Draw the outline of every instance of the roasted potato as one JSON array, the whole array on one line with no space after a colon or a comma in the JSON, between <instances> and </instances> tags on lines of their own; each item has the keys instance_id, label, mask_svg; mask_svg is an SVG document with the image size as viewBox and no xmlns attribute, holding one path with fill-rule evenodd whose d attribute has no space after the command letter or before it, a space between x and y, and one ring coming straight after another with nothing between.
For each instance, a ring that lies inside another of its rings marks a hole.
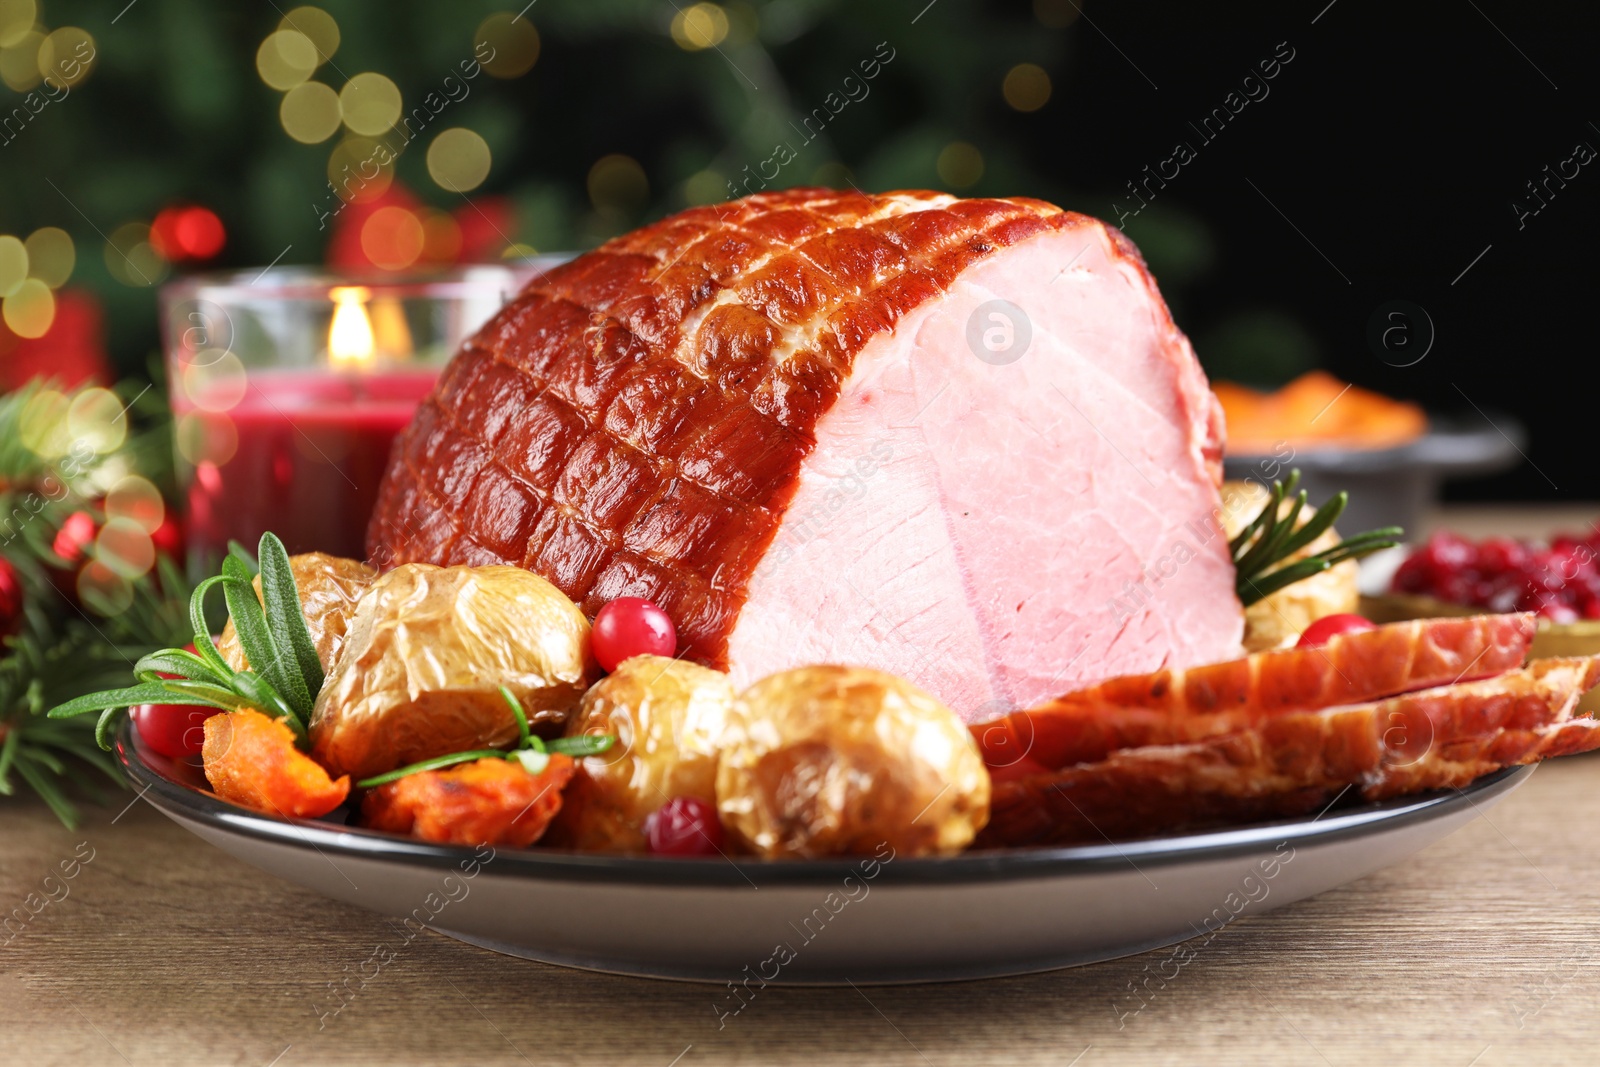
<instances>
[{"instance_id":1,"label":"roasted potato","mask_svg":"<svg viewBox=\"0 0 1600 1067\"><path fill-rule=\"evenodd\" d=\"M589 623L580 610L553 585L533 573L512 566L448 567L407 563L381 576L360 599L340 655L317 700L310 728L313 755L333 772L361 779L425 759L460 751L509 745L519 736L515 718L496 688L503 684L518 698L533 726L558 732L598 671L589 648Z\"/></svg>"},{"instance_id":2,"label":"roasted potato","mask_svg":"<svg viewBox=\"0 0 1600 1067\"><path fill-rule=\"evenodd\" d=\"M356 560L319 553L306 553L290 557L291 571L317 654L325 672L330 670L342 647L357 601L378 576L377 569ZM226 662L237 671L247 669L248 662L230 619L217 643L218 650ZM254 583L257 597L262 596L259 576Z\"/></svg>"},{"instance_id":3,"label":"roasted potato","mask_svg":"<svg viewBox=\"0 0 1600 1067\"><path fill-rule=\"evenodd\" d=\"M673 797L694 796L714 805L718 754L725 735L735 693L725 674L688 662L651 655L631 657L589 690L567 727L567 735L612 734L618 742L606 753L581 759L558 818L546 838L546 844L588 850L643 851L647 846L645 824L648 817Z\"/></svg>"},{"instance_id":4,"label":"roasted potato","mask_svg":"<svg viewBox=\"0 0 1600 1067\"><path fill-rule=\"evenodd\" d=\"M873 853L887 843L899 855L953 853L965 847L989 819L990 779L971 735L955 714L933 697L898 677L871 669L817 665L770 675L741 694L734 705L730 736L720 762L716 785L719 816L739 847L771 858Z\"/></svg>"},{"instance_id":5,"label":"roasted potato","mask_svg":"<svg viewBox=\"0 0 1600 1067\"><path fill-rule=\"evenodd\" d=\"M1327 570L1268 595L1245 609L1245 649L1251 653L1292 646L1309 624L1326 615L1356 612L1359 605L1358 560L1346 560ZM1222 485L1223 527L1229 540L1238 534L1271 500L1270 491L1253 481L1229 481ZM1297 560L1335 546L1341 538L1332 527L1288 559ZM1309 509L1301 513L1309 519Z\"/></svg>"}]
</instances>

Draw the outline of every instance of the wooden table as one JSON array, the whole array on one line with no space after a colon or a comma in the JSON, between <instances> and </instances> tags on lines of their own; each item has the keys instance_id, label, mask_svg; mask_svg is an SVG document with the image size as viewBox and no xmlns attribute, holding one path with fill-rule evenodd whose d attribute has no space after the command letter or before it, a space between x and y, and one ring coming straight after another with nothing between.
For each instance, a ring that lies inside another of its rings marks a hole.
<instances>
[{"instance_id":1,"label":"wooden table","mask_svg":"<svg viewBox=\"0 0 1600 1067\"><path fill-rule=\"evenodd\" d=\"M0 932L0 1062L35 1064L636 1064L691 1067L699 1063L1039 1064L1437 1064L1455 1067L1600 1061L1600 975L1595 955L1600 936L1599 756L1552 762L1492 812L1408 862L1307 901L1242 920L1222 931L1141 1014L1120 1020L1112 1005L1141 975L1148 956L1031 977L928 987L765 991L719 1032L712 987L592 975L494 955L436 935L417 939L323 1030L314 1005L329 1003L328 987L393 935L380 916L327 900L250 868L193 838L143 803L92 812L79 831L67 831L36 801L0 803L0 911L20 906L30 893L59 896L8 941ZM92 855L71 880L44 882L62 861Z\"/></svg>"}]
</instances>

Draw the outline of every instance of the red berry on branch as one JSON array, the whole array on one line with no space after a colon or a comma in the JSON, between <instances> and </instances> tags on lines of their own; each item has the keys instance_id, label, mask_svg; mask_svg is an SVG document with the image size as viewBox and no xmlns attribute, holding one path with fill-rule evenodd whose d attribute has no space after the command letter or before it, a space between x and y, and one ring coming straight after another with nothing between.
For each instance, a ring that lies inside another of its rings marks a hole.
<instances>
[{"instance_id":1,"label":"red berry on branch","mask_svg":"<svg viewBox=\"0 0 1600 1067\"><path fill-rule=\"evenodd\" d=\"M93 544L98 532L94 518L86 511L76 511L67 517L58 531L52 543L52 551L69 565L75 566L85 559L88 547Z\"/></svg>"},{"instance_id":2,"label":"red berry on branch","mask_svg":"<svg viewBox=\"0 0 1600 1067\"><path fill-rule=\"evenodd\" d=\"M0 637L15 635L22 627L25 596L20 577L12 563L4 557L0 557Z\"/></svg>"}]
</instances>

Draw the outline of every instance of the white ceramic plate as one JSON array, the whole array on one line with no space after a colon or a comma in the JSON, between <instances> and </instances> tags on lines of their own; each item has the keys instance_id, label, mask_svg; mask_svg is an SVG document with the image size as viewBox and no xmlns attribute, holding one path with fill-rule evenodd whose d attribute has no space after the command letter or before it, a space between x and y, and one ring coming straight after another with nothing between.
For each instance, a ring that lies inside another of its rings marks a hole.
<instances>
[{"instance_id":1,"label":"white ceramic plate","mask_svg":"<svg viewBox=\"0 0 1600 1067\"><path fill-rule=\"evenodd\" d=\"M1532 766L1486 776L1463 791L1331 809L1322 816L1118 844L972 852L948 858L870 857L822 861L690 859L438 846L325 821L286 821L255 815L210 795L198 766L145 750L124 722L116 753L145 800L203 839L260 869L342 901L354 903L492 950L556 964L633 975L724 983L844 984L929 982L1028 973L1106 960L1201 936L1237 918L1306 898L1398 862L1465 824L1526 779Z\"/></svg>"}]
</instances>

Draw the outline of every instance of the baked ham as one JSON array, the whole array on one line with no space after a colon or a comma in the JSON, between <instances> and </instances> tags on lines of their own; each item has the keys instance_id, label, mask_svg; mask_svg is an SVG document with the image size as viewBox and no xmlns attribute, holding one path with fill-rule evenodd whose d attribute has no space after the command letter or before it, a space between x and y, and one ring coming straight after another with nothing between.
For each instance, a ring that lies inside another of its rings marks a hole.
<instances>
[{"instance_id":1,"label":"baked ham","mask_svg":"<svg viewBox=\"0 0 1600 1067\"><path fill-rule=\"evenodd\" d=\"M1110 676L1237 657L1243 624L1219 514L1221 412L1135 247L1106 224L1032 199L960 199L924 191L870 195L801 188L691 209L615 240L537 278L460 350L396 447L367 536L375 563L519 564L548 578L590 613L622 594L652 598L676 619L684 655L732 672L735 685L806 663L858 663L905 676L976 722Z\"/></svg>"},{"instance_id":2,"label":"baked ham","mask_svg":"<svg viewBox=\"0 0 1600 1067\"><path fill-rule=\"evenodd\" d=\"M1372 800L1464 786L1491 771L1600 747L1600 720L1572 714L1580 697L1600 679L1600 657L1535 660L1527 667L1484 680L1448 685L1371 702L1272 715L1245 729L1189 743L1145 745L1114 751L1102 759L994 783L989 824L978 838L980 847L1098 842L1320 812L1346 795Z\"/></svg>"}]
</instances>

